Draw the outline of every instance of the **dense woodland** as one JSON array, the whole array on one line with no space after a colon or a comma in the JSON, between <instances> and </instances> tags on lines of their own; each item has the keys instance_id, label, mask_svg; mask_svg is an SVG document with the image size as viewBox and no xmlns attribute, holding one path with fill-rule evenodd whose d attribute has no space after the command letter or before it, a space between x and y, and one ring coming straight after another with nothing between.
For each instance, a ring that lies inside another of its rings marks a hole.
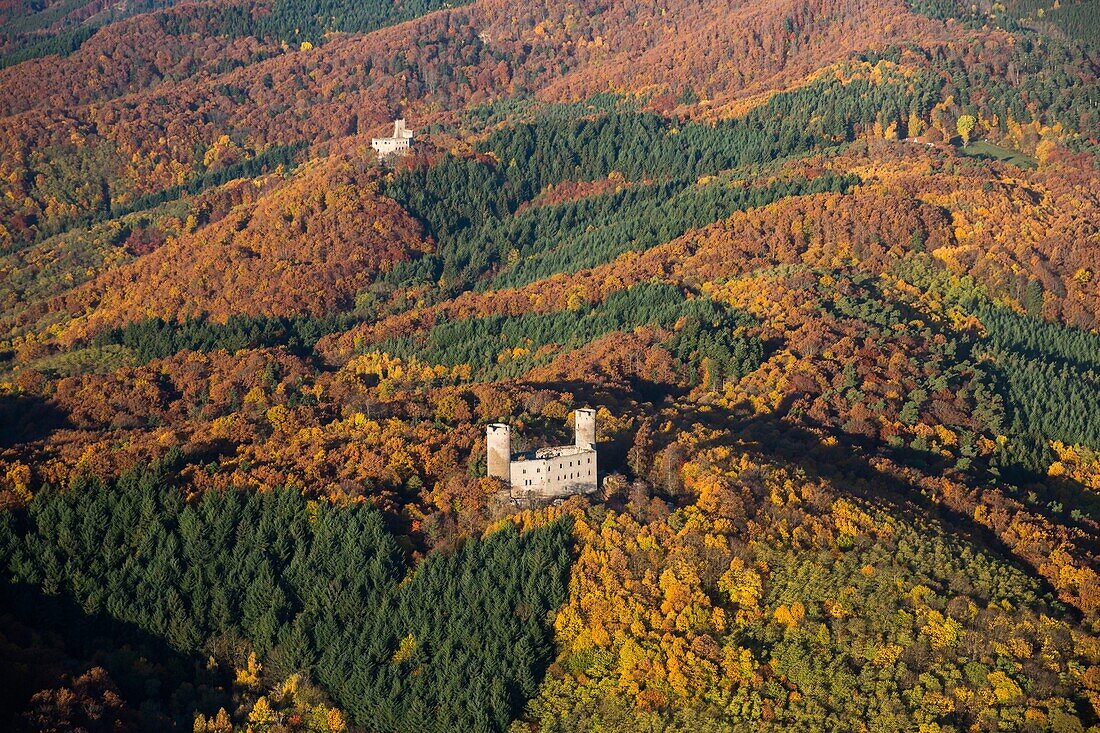
<instances>
[{"instance_id":1,"label":"dense woodland","mask_svg":"<svg viewBox=\"0 0 1100 733\"><path fill-rule=\"evenodd\" d=\"M0 1L0 660L0 728L22 731L176 730L201 732L810 730L1092 732L1100 727L1100 167L1095 0L981 2L873 0L526 3L166 2ZM484 424L511 423L517 450L570 442L574 408L598 408L601 489L544 507L514 507L486 472ZM413 155L380 162L368 144L401 114L417 133Z\"/></svg>"},{"instance_id":2,"label":"dense woodland","mask_svg":"<svg viewBox=\"0 0 1100 733\"><path fill-rule=\"evenodd\" d=\"M353 721L381 730L501 729L521 702L536 691L538 677L550 658L546 611L562 603L570 564L566 527L560 523L521 535L513 528L465 544L454 556L434 555L420 564L406 583L406 557L375 511L360 503L342 507L307 501L294 491L208 493L199 503L186 502L163 465L132 470L115 485L84 483L38 497L24 527L12 526L12 514L5 515L3 545L12 584L38 586L48 596L69 595L91 617L104 613L129 628L164 640L176 653L211 655L247 668L248 660L232 659L245 646L254 666L260 657L279 678L308 670ZM175 697L173 715L187 726L197 701Z\"/></svg>"}]
</instances>

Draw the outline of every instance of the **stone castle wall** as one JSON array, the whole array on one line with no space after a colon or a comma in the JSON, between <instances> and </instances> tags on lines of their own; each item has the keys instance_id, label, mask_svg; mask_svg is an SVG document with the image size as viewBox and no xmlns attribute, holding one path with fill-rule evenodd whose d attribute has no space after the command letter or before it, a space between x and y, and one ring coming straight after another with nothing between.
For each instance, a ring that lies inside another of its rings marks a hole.
<instances>
[{"instance_id":1,"label":"stone castle wall","mask_svg":"<svg viewBox=\"0 0 1100 733\"><path fill-rule=\"evenodd\" d=\"M596 444L596 410L587 408L576 409L574 418L575 432L574 445L545 448L522 454L512 454L511 449L511 431L509 425L498 423L486 425L487 475L508 483L512 500L540 500L561 498L581 493L592 493L598 488L598 466Z\"/></svg>"}]
</instances>

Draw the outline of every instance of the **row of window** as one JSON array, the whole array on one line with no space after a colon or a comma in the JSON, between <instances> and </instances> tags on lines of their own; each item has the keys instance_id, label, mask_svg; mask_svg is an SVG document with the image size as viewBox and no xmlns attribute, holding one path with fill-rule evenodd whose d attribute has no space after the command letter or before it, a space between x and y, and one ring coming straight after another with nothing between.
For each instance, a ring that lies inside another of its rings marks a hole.
<instances>
[{"instance_id":1,"label":"row of window","mask_svg":"<svg viewBox=\"0 0 1100 733\"><path fill-rule=\"evenodd\" d=\"M564 462L560 462L558 468L561 469L565 469ZM541 473L541 467L535 467L535 473ZM523 467L522 472L525 476L527 473L527 469ZM591 464L592 460L589 456L586 463ZM573 461L569 461L569 467L573 467ZM578 460L576 465L581 466L582 462Z\"/></svg>"},{"instance_id":2,"label":"row of window","mask_svg":"<svg viewBox=\"0 0 1100 733\"><path fill-rule=\"evenodd\" d=\"M580 479L586 475L590 479L593 475L592 470L588 470L586 474L579 472L574 475L574 473L568 473L568 479L564 475L553 477L553 480L557 481L566 480ZM524 486L529 486L533 485L533 479L524 479Z\"/></svg>"}]
</instances>

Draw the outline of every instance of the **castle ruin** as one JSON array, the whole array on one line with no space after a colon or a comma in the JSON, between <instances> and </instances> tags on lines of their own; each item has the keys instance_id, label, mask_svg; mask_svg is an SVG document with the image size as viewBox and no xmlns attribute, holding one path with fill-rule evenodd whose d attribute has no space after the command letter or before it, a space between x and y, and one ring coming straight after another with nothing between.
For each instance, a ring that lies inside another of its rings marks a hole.
<instances>
[{"instance_id":1,"label":"castle ruin","mask_svg":"<svg viewBox=\"0 0 1100 733\"><path fill-rule=\"evenodd\" d=\"M414 132L406 127L405 119L399 118L394 121L393 137L372 138L371 147L377 152L380 159L393 155L404 155L410 151Z\"/></svg>"},{"instance_id":2,"label":"castle ruin","mask_svg":"<svg viewBox=\"0 0 1100 733\"><path fill-rule=\"evenodd\" d=\"M509 483L512 498L527 500L552 500L577 494L596 492L598 481L596 441L596 411L588 407L575 410L575 445L542 448L532 451L514 454L511 450L511 429L509 425L497 423L488 425L486 429L486 441L489 476Z\"/></svg>"}]
</instances>

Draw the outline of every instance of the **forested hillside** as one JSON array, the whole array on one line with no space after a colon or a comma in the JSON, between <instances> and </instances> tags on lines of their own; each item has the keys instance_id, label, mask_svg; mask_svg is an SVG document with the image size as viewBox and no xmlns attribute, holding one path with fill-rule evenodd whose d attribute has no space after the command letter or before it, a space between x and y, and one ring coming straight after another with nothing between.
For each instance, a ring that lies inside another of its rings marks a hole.
<instances>
[{"instance_id":1,"label":"forested hillside","mask_svg":"<svg viewBox=\"0 0 1100 733\"><path fill-rule=\"evenodd\" d=\"M501 731L1100 731L1100 93L1095 0L956 2L952 0L581 0L571 3L457 2L0 0L0 728L16 731ZM600 487L594 495L519 507L486 471L485 424L509 422L516 451L571 443L574 409L597 408ZM415 133L412 153L380 160L370 143L403 116Z\"/></svg>"}]
</instances>

